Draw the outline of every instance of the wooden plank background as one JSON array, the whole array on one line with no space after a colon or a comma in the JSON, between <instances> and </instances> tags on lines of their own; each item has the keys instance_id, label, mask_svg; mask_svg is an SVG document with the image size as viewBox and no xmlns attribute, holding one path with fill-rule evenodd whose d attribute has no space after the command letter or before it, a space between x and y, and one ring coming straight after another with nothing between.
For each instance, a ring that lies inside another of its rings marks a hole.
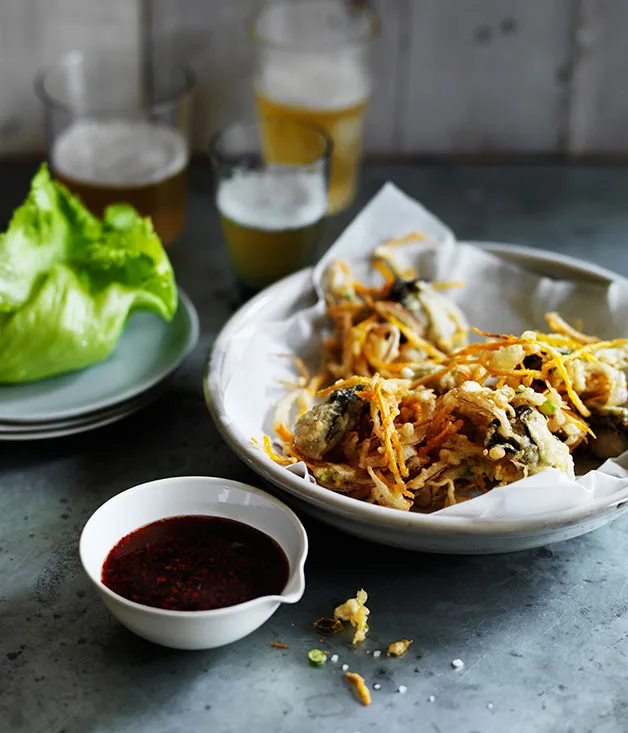
<instances>
[{"instance_id":1,"label":"wooden plank background","mask_svg":"<svg viewBox=\"0 0 628 733\"><path fill-rule=\"evenodd\" d=\"M26 154L44 151L42 110L33 90L33 79L40 69L63 53L74 49L82 51L109 49L115 52L124 51L137 56L139 63L140 15L141 6L134 0L13 0L0 0L0 155Z\"/></svg>"},{"instance_id":2,"label":"wooden plank background","mask_svg":"<svg viewBox=\"0 0 628 733\"><path fill-rule=\"evenodd\" d=\"M623 89L628 63L628 47L624 31L628 26L628 2L621 0L371 0L369 4L381 18L382 32L374 48L374 89L368 114L365 140L367 153L375 155L410 155L451 156L467 154L613 156L628 154L628 96ZM252 50L243 24L260 2L254 0L0 0L0 155L42 152L44 144L40 108L31 87L36 70L67 50L96 48L136 52L137 57L189 62L198 76L193 147L203 153L209 134L224 121L252 114L251 94Z\"/></svg>"}]
</instances>

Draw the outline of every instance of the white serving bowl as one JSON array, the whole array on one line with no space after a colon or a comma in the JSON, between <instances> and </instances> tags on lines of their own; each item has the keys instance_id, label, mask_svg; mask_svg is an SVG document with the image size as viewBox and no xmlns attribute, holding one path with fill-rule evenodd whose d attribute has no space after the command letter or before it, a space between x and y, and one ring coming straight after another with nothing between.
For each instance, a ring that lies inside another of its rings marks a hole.
<instances>
[{"instance_id":1,"label":"white serving bowl","mask_svg":"<svg viewBox=\"0 0 628 733\"><path fill-rule=\"evenodd\" d=\"M84 569L110 611L125 627L144 638L165 646L180 649L206 649L222 646L241 639L262 625L276 610L280 603L296 603L302 596L305 588L304 565L308 548L307 534L297 516L285 505L270 495L254 487L227 479L200 476L167 478L142 484L122 492L103 504L89 519L83 530L80 541L80 556ZM281 594L261 597L229 607L204 611L171 611L147 606L130 601L107 588L101 581L102 567L110 551L122 537L151 522L170 517L184 515L208 515L236 520L252 526L273 538L285 552L290 566L288 582Z\"/></svg>"},{"instance_id":2,"label":"white serving bowl","mask_svg":"<svg viewBox=\"0 0 628 733\"><path fill-rule=\"evenodd\" d=\"M207 360L204 383L205 399L216 426L227 443L242 460L265 480L273 484L303 511L328 524L353 535L394 547L428 552L471 555L520 551L572 538L589 532L628 512L628 502L623 499L593 502L565 510L519 518L486 520L444 515L405 512L360 501L306 481L273 462L251 442L251 431L241 432L225 399L234 364L240 356L241 343L238 339L244 327L271 332L276 323L286 320L299 310L312 306L316 301L311 268L293 274L269 287L247 302L231 317L214 342ZM605 284L618 280L628 283L625 278L595 265L553 252L517 246L470 242L507 261L539 274L558 279L569 279Z\"/></svg>"}]
</instances>

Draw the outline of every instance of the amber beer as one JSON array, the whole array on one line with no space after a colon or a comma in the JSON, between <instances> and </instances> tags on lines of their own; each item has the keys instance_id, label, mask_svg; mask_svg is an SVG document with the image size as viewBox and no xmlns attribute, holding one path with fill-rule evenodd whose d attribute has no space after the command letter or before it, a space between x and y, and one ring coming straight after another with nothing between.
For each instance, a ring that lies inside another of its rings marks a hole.
<instances>
[{"instance_id":1,"label":"amber beer","mask_svg":"<svg viewBox=\"0 0 628 733\"><path fill-rule=\"evenodd\" d=\"M216 200L229 255L238 280L248 291L258 291L278 279L311 263L318 243L327 204L325 180L322 172L312 172L283 170L279 167L262 170L239 171L219 183Z\"/></svg>"},{"instance_id":2,"label":"amber beer","mask_svg":"<svg viewBox=\"0 0 628 733\"><path fill-rule=\"evenodd\" d=\"M317 59L316 63L309 59L291 59L289 64L282 59L271 58L261 67L256 83L255 93L258 112L264 130L264 119L285 118L307 123L324 129L333 141L330 172L328 213L335 213L345 209L355 198L361 156L364 120L370 90L369 80L362 66L350 55L338 62L334 59ZM299 144L294 135L287 135L276 128L267 127L265 140L270 158L281 158L283 149Z\"/></svg>"},{"instance_id":3,"label":"amber beer","mask_svg":"<svg viewBox=\"0 0 628 733\"><path fill-rule=\"evenodd\" d=\"M172 243L184 229L186 204L188 151L186 141L176 129L146 122L120 121L94 121L76 121L55 139L51 153L51 164L56 178L79 196L92 213L100 217L108 205L118 202L129 202L143 215L151 217L156 231L165 245Z\"/></svg>"}]
</instances>

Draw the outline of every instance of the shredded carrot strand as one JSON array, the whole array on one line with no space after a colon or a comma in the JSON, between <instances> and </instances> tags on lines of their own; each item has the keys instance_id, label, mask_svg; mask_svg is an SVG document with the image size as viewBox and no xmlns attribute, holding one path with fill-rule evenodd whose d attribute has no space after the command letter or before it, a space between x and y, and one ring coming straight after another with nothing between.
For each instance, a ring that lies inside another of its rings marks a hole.
<instances>
[{"instance_id":1,"label":"shredded carrot strand","mask_svg":"<svg viewBox=\"0 0 628 733\"><path fill-rule=\"evenodd\" d=\"M292 441L294 437L292 432L288 430L286 426L282 423L278 423L272 427L277 434L284 442L288 442Z\"/></svg>"},{"instance_id":2,"label":"shredded carrot strand","mask_svg":"<svg viewBox=\"0 0 628 733\"><path fill-rule=\"evenodd\" d=\"M610 341L599 341L593 344L588 344L574 351L570 354L565 355L565 360L570 360L580 358L587 356L594 356L594 352L606 349L610 349L628 345L628 339L621 338Z\"/></svg>"},{"instance_id":3,"label":"shredded carrot strand","mask_svg":"<svg viewBox=\"0 0 628 733\"><path fill-rule=\"evenodd\" d=\"M381 391L381 381L377 380L374 389L374 402L380 414L383 434L383 443L389 467L395 478L396 483L403 484L403 481L393 445L393 434L396 435L390 416Z\"/></svg>"},{"instance_id":4,"label":"shredded carrot strand","mask_svg":"<svg viewBox=\"0 0 628 733\"><path fill-rule=\"evenodd\" d=\"M574 389L572 381L566 369L562 356L557 350L552 347L547 346L547 348L553 356L552 360L546 363L543 367L543 372L546 373L553 367L556 369L564 383L566 391L571 401L582 416L589 417L591 413L589 409L584 404Z\"/></svg>"},{"instance_id":5,"label":"shredded carrot strand","mask_svg":"<svg viewBox=\"0 0 628 733\"><path fill-rule=\"evenodd\" d=\"M418 231L414 231L403 236L396 238L389 239L385 242L384 246L393 247L409 243L415 241L425 241L426 238L425 235Z\"/></svg>"},{"instance_id":6,"label":"shredded carrot strand","mask_svg":"<svg viewBox=\"0 0 628 733\"><path fill-rule=\"evenodd\" d=\"M323 397L327 396L332 392L341 389L345 389L356 386L360 384L365 384L367 387L370 380L359 376L355 376L348 379L341 380L328 387L317 392L317 397Z\"/></svg>"},{"instance_id":7,"label":"shredded carrot strand","mask_svg":"<svg viewBox=\"0 0 628 733\"><path fill-rule=\"evenodd\" d=\"M466 283L463 281L436 281L431 284L433 288L437 290L441 290L455 288L461 288L466 287Z\"/></svg>"},{"instance_id":8,"label":"shredded carrot strand","mask_svg":"<svg viewBox=\"0 0 628 733\"><path fill-rule=\"evenodd\" d=\"M278 455L273 449L270 437L268 435L264 435L263 440L263 446L264 450L268 456L272 460L277 463L284 466L291 465L296 462L294 459L289 458ZM253 439L256 444L259 445L255 439Z\"/></svg>"},{"instance_id":9,"label":"shredded carrot strand","mask_svg":"<svg viewBox=\"0 0 628 733\"><path fill-rule=\"evenodd\" d=\"M573 327L568 323L556 312L550 312L545 314L545 318L550 328L555 332L559 334L565 335L573 339L582 343L595 343L600 340L596 337L586 335L579 330Z\"/></svg>"},{"instance_id":10,"label":"shredded carrot strand","mask_svg":"<svg viewBox=\"0 0 628 733\"><path fill-rule=\"evenodd\" d=\"M385 261L380 259L378 259L373 262L373 267L379 271L383 276L388 284L392 284L395 280L395 276L390 269Z\"/></svg>"}]
</instances>

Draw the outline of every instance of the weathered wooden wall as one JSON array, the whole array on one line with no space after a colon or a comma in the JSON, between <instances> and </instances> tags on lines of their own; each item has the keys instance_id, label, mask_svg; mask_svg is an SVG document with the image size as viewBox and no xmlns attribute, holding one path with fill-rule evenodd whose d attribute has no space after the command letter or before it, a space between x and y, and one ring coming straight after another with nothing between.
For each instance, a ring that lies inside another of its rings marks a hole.
<instances>
[{"instance_id":1,"label":"weathered wooden wall","mask_svg":"<svg viewBox=\"0 0 628 733\"><path fill-rule=\"evenodd\" d=\"M141 25L140 4L133 0L0 0L0 155L36 152L43 149L43 126L41 109L33 90L34 77L42 66L68 50L104 49L138 51Z\"/></svg>"},{"instance_id":2,"label":"weathered wooden wall","mask_svg":"<svg viewBox=\"0 0 628 733\"><path fill-rule=\"evenodd\" d=\"M628 1L622 0L370 0L382 21L382 33L375 47L375 88L369 112L366 136L367 151L374 154L544 154L607 155L628 153L628 95L623 92L628 63ZM227 119L252 113L250 90L251 50L244 28L245 19L260 2L256 0L0 0L0 154L40 151L43 145L40 110L31 88L35 70L64 51L74 48L136 49L139 58L157 54L191 63L198 76L194 148L202 152L210 132Z\"/></svg>"}]
</instances>

